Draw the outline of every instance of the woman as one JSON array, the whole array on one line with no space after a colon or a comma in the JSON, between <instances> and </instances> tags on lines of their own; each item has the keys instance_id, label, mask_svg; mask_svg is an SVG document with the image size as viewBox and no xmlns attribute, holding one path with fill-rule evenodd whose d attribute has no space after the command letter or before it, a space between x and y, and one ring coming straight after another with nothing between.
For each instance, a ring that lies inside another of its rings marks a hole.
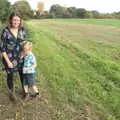
<instances>
[{"instance_id":1,"label":"woman","mask_svg":"<svg viewBox=\"0 0 120 120\"><path fill-rule=\"evenodd\" d=\"M25 37L25 33L24 29L21 24L21 18L19 14L17 13L12 13L9 18L9 25L3 29L1 36L1 51L3 59L3 64L5 68L5 70L7 74L7 83L8 87L12 93L14 91L13 82L13 73L15 72L19 72L21 83L23 88L23 79L22 68L23 60L20 61L21 44L23 41Z\"/></svg>"}]
</instances>

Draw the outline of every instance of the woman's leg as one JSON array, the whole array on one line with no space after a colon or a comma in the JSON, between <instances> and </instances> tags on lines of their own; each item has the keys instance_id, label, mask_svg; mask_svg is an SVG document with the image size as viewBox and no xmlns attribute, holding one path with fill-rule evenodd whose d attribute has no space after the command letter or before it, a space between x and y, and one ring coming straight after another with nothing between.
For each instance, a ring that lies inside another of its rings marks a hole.
<instances>
[{"instance_id":1,"label":"woman's leg","mask_svg":"<svg viewBox=\"0 0 120 120\"><path fill-rule=\"evenodd\" d=\"M17 71L19 72L20 79L23 91L24 92L23 79L24 79L23 72L22 70Z\"/></svg>"},{"instance_id":2,"label":"woman's leg","mask_svg":"<svg viewBox=\"0 0 120 120\"><path fill-rule=\"evenodd\" d=\"M14 96L14 91L13 78L13 73L7 73L7 84L10 91L9 92L9 99L15 102L16 103L17 103L17 99L15 95Z\"/></svg>"},{"instance_id":3,"label":"woman's leg","mask_svg":"<svg viewBox=\"0 0 120 120\"><path fill-rule=\"evenodd\" d=\"M7 73L7 83L8 87L11 91L12 93L13 91L13 73Z\"/></svg>"},{"instance_id":4,"label":"woman's leg","mask_svg":"<svg viewBox=\"0 0 120 120\"><path fill-rule=\"evenodd\" d=\"M24 59L25 58L21 59L17 62L19 63L18 66L18 70L21 83L21 84L24 91L23 80L24 80L23 71Z\"/></svg>"}]
</instances>

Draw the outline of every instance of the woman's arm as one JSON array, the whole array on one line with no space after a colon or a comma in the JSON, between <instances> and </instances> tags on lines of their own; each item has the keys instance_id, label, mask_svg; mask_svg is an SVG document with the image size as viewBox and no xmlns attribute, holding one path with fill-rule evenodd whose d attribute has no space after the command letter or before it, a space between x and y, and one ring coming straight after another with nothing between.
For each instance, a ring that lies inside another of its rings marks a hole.
<instances>
[{"instance_id":1,"label":"woman's arm","mask_svg":"<svg viewBox=\"0 0 120 120\"><path fill-rule=\"evenodd\" d=\"M4 58L7 63L9 68L13 68L13 65L11 61L10 61L6 52L6 35L7 35L5 31L3 30L1 37L1 41L0 50L1 54Z\"/></svg>"}]
</instances>

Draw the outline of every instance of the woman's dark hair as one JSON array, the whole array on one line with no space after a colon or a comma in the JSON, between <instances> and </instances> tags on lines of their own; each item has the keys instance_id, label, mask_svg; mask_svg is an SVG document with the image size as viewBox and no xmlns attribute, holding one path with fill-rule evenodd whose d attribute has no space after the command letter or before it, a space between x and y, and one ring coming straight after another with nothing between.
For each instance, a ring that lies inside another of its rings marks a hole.
<instances>
[{"instance_id":1,"label":"woman's dark hair","mask_svg":"<svg viewBox=\"0 0 120 120\"><path fill-rule=\"evenodd\" d=\"M22 19L21 16L19 12L15 12L11 13L11 15L9 17L9 21L8 19L9 23L9 27L12 27L12 21L13 17L18 16L20 19L20 25L21 27L21 23Z\"/></svg>"}]
</instances>

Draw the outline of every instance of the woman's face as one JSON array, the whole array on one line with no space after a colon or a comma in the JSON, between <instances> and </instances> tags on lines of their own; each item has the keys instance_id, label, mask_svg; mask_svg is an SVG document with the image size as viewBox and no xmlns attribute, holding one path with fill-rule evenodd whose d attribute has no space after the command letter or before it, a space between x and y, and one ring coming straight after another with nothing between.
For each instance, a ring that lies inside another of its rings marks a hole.
<instances>
[{"instance_id":1,"label":"woman's face","mask_svg":"<svg viewBox=\"0 0 120 120\"><path fill-rule=\"evenodd\" d=\"M12 27L14 28L18 28L20 24L21 20L20 21L20 17L16 16L15 15L12 19Z\"/></svg>"}]
</instances>

